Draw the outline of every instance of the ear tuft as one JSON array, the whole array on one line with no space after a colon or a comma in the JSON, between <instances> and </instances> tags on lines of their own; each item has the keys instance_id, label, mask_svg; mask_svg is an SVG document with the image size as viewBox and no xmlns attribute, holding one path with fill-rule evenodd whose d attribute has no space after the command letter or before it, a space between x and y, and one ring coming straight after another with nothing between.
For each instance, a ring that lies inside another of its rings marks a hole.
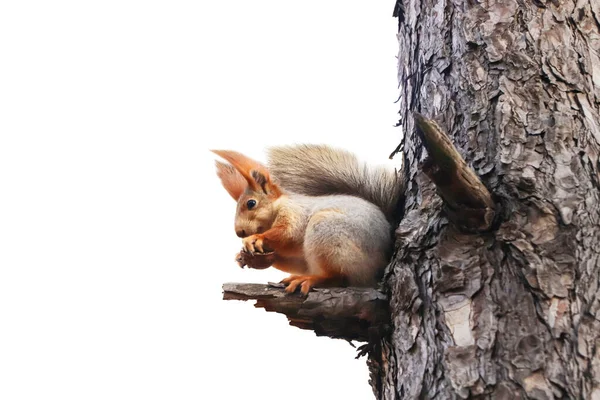
<instances>
[{"instance_id":1,"label":"ear tuft","mask_svg":"<svg viewBox=\"0 0 600 400\"><path fill-rule=\"evenodd\" d=\"M257 170L251 170L251 175L254 180L262 189L265 194L267 194L267 189L268 179L264 174Z\"/></svg>"},{"instance_id":2,"label":"ear tuft","mask_svg":"<svg viewBox=\"0 0 600 400\"><path fill-rule=\"evenodd\" d=\"M238 200L246 189L247 188L247 184L246 180L232 165L218 161L215 161L216 166L217 170L217 174L221 181L224 187L234 200Z\"/></svg>"}]
</instances>

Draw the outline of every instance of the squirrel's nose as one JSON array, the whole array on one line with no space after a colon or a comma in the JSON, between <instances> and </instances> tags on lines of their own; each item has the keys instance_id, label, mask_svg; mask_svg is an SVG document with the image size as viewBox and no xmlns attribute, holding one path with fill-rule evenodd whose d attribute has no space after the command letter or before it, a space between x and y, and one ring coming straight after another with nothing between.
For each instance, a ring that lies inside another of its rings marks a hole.
<instances>
[{"instance_id":1,"label":"squirrel's nose","mask_svg":"<svg viewBox=\"0 0 600 400\"><path fill-rule=\"evenodd\" d=\"M246 233L244 229L236 231L237 236L241 238L242 238L246 237Z\"/></svg>"}]
</instances>

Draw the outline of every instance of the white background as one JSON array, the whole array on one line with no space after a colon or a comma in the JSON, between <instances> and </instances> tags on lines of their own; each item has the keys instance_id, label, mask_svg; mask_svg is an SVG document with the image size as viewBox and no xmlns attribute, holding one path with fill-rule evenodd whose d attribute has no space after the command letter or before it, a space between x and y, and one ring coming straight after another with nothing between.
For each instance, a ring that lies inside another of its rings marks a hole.
<instances>
[{"instance_id":1,"label":"white background","mask_svg":"<svg viewBox=\"0 0 600 400\"><path fill-rule=\"evenodd\" d=\"M263 282L279 280L285 276L277 271L241 271L232 260L241 245L233 230L234 203L216 180L210 148L236 149L262 160L265 145L302 142L333 143L356 152L365 159L382 163L399 142L396 108L396 20L392 18L393 1L322 0L188 1L22 1L1 2L0 20L0 399L303 399L310 398L369 399L372 395L364 359L354 360L355 350L343 341L315 337L313 333L288 327L285 317L254 309L251 304L221 301L221 284L230 281Z\"/></svg>"}]
</instances>

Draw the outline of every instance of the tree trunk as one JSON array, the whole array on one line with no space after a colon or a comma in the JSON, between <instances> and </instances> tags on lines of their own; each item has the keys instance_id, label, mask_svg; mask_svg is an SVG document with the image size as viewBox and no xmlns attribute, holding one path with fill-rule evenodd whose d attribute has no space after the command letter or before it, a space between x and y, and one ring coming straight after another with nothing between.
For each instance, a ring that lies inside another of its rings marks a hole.
<instances>
[{"instance_id":1,"label":"tree trunk","mask_svg":"<svg viewBox=\"0 0 600 400\"><path fill-rule=\"evenodd\" d=\"M406 0L396 8L399 19L399 79L401 84L400 123L405 133L404 150L407 185L405 213L397 231L397 251L385 277L390 301L392 333L370 352L371 383L379 399L496 397L501 398L571 398L600 399L600 298L599 294L600 238L599 164L600 138L600 0L498 0L478 1ZM431 180L422 171L427 154L414 126L414 111L436 120L492 194L497 210L495 224L486 232L467 232L454 221Z\"/></svg>"}]
</instances>

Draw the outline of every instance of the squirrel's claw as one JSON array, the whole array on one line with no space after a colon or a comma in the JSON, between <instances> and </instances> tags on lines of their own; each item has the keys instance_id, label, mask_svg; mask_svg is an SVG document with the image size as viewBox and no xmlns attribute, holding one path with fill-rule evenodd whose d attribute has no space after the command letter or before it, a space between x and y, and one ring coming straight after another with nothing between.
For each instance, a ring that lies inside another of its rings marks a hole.
<instances>
[{"instance_id":1,"label":"squirrel's claw","mask_svg":"<svg viewBox=\"0 0 600 400\"><path fill-rule=\"evenodd\" d=\"M261 236L259 235L252 235L247 237L242 240L244 249L249 253L253 254L257 252L262 253L263 253L263 240Z\"/></svg>"},{"instance_id":2,"label":"squirrel's claw","mask_svg":"<svg viewBox=\"0 0 600 400\"><path fill-rule=\"evenodd\" d=\"M300 285L300 290L303 295L307 296L310 290L314 287L318 280L319 279L313 276L301 275L290 275L289 277L282 280L281 282L288 286L284 289L288 293L294 293L297 289Z\"/></svg>"},{"instance_id":3,"label":"squirrel's claw","mask_svg":"<svg viewBox=\"0 0 600 400\"><path fill-rule=\"evenodd\" d=\"M286 284L285 292L290 293L294 293L299 286L301 293L306 297L313 287L330 287L336 285L347 285L344 283L345 279L343 276L329 275L291 275L280 282Z\"/></svg>"},{"instance_id":4,"label":"squirrel's claw","mask_svg":"<svg viewBox=\"0 0 600 400\"><path fill-rule=\"evenodd\" d=\"M263 241L262 238L258 237L254 243L255 250L260 253L264 253L263 245Z\"/></svg>"},{"instance_id":5,"label":"squirrel's claw","mask_svg":"<svg viewBox=\"0 0 600 400\"><path fill-rule=\"evenodd\" d=\"M245 251L251 254L255 253L254 252L254 239L253 235L242 239L242 244Z\"/></svg>"}]
</instances>

